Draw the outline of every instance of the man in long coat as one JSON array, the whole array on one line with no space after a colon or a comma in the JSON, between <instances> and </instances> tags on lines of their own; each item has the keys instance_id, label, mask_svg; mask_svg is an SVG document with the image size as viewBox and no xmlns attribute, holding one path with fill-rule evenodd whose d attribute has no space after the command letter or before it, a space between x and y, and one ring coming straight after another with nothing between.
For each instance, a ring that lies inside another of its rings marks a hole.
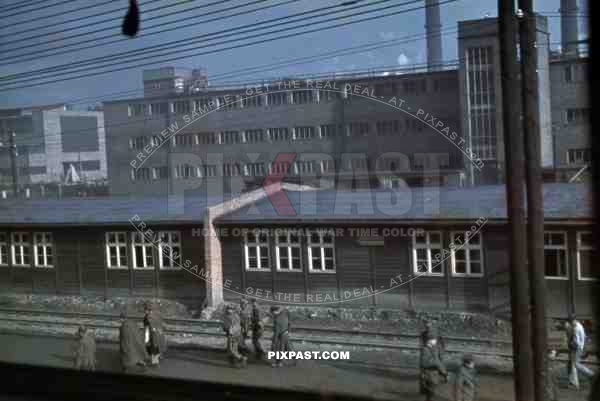
<instances>
[{"instance_id":1,"label":"man in long coat","mask_svg":"<svg viewBox=\"0 0 600 401\"><path fill-rule=\"evenodd\" d=\"M260 308L259 308L255 298L253 298L252 301L251 318L252 342L256 353L259 358L261 358L266 354L262 346L260 341L264 332L264 325L261 316Z\"/></svg>"},{"instance_id":2,"label":"man in long coat","mask_svg":"<svg viewBox=\"0 0 600 401\"><path fill-rule=\"evenodd\" d=\"M120 348L121 364L125 372L132 371L138 366L145 366L148 358L149 357L146 351L143 340L140 334L138 327L134 321L128 318L126 313L122 311L121 316L120 339Z\"/></svg>"},{"instance_id":3,"label":"man in long coat","mask_svg":"<svg viewBox=\"0 0 600 401\"><path fill-rule=\"evenodd\" d=\"M455 383L455 401L475 401L477 398L479 384L478 383L478 376L475 367L474 361L472 355L465 355L463 358L463 363L457 373Z\"/></svg>"},{"instance_id":4,"label":"man in long coat","mask_svg":"<svg viewBox=\"0 0 600 401\"><path fill-rule=\"evenodd\" d=\"M96 358L95 356L96 350L96 345L93 333L84 326L80 326L77 334L78 342L75 354L75 368L79 370L84 370L95 371Z\"/></svg>"},{"instance_id":5,"label":"man in long coat","mask_svg":"<svg viewBox=\"0 0 600 401\"><path fill-rule=\"evenodd\" d=\"M441 380L442 378L444 382L447 382L448 373L444 365L441 361L436 339L430 338L425 346L422 350L420 361L423 391L426 396L426 401L432 401Z\"/></svg>"},{"instance_id":6,"label":"man in long coat","mask_svg":"<svg viewBox=\"0 0 600 401\"><path fill-rule=\"evenodd\" d=\"M272 351L277 352L283 352L292 350L289 339L290 323L289 314L287 310L282 310L280 306L271 306L271 312L273 315L273 326ZM276 359L271 366L276 367L284 366L282 360L278 358L276 353Z\"/></svg>"},{"instance_id":7,"label":"man in long coat","mask_svg":"<svg viewBox=\"0 0 600 401\"><path fill-rule=\"evenodd\" d=\"M223 319L223 330L227 337L227 351L230 362L233 366L240 367L245 367L247 359L246 357L240 354L239 350L240 346L240 342L242 339L242 334L239 316L235 312L231 305L227 305Z\"/></svg>"},{"instance_id":8,"label":"man in long coat","mask_svg":"<svg viewBox=\"0 0 600 401\"><path fill-rule=\"evenodd\" d=\"M154 309L150 303L147 303L145 307L144 326L144 330L146 349L151 358L151 365L159 365L159 359L166 350L167 343L164 333L164 324L159 312Z\"/></svg>"}]
</instances>

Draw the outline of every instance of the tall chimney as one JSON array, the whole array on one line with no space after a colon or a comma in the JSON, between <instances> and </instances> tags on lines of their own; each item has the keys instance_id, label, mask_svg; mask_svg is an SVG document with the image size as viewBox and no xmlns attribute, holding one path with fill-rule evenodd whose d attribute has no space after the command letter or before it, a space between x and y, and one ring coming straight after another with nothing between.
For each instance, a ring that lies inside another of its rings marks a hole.
<instances>
[{"instance_id":1,"label":"tall chimney","mask_svg":"<svg viewBox=\"0 0 600 401\"><path fill-rule=\"evenodd\" d=\"M578 46L577 41L579 40L578 33L578 19L576 15L578 11L577 0L561 0L560 6L561 20L561 50L564 55L577 55L578 51Z\"/></svg>"},{"instance_id":2,"label":"tall chimney","mask_svg":"<svg viewBox=\"0 0 600 401\"><path fill-rule=\"evenodd\" d=\"M427 35L427 54L428 70L433 71L441 68L440 67L442 62L442 53L441 24L439 0L425 0L426 12L426 23L425 27Z\"/></svg>"}]
</instances>

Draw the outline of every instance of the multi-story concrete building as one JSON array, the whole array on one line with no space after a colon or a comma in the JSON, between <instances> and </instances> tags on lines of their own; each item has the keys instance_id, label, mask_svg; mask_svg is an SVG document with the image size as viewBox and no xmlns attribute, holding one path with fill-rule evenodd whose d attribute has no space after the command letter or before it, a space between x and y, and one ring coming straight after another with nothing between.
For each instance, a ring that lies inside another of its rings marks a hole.
<instances>
[{"instance_id":1,"label":"multi-story concrete building","mask_svg":"<svg viewBox=\"0 0 600 401\"><path fill-rule=\"evenodd\" d=\"M202 69L189 69L171 66L154 69L143 70L143 79L144 97L166 96L179 95L186 93L195 93L205 90L208 84L206 70Z\"/></svg>"},{"instance_id":2,"label":"multi-story concrete building","mask_svg":"<svg viewBox=\"0 0 600 401\"><path fill-rule=\"evenodd\" d=\"M555 164L560 180L567 180L573 177L583 168L591 162L591 147L590 142L591 126L590 122L591 112L591 101L589 91L589 80L588 69L590 65L590 58L583 56L568 56L557 54L553 58L550 64L552 103L552 122L554 141L554 156Z\"/></svg>"},{"instance_id":3,"label":"multi-story concrete building","mask_svg":"<svg viewBox=\"0 0 600 401\"><path fill-rule=\"evenodd\" d=\"M104 103L104 111L107 122L107 135L110 185L112 194L149 193L178 193L184 188L197 188L201 182L220 181L222 176L233 191L261 182L268 174L286 174L287 179L325 186L340 185L347 187L366 188L380 185L399 186L402 178L408 182L459 181L463 163L460 145L459 94L457 71L453 69L428 73L413 73L382 77L367 75L342 78L320 77L323 89L307 88L305 80L297 90L286 86L292 81L271 82L268 90L263 87L263 94L248 95L247 88L212 88L200 96L177 96L131 99ZM214 109L188 125L185 120L193 119L192 111L205 109L211 103ZM164 130L178 132L161 146ZM277 159L278 155L291 153L293 158ZM351 87L353 93L347 93L347 87Z\"/></svg>"},{"instance_id":4,"label":"multi-story concrete building","mask_svg":"<svg viewBox=\"0 0 600 401\"><path fill-rule=\"evenodd\" d=\"M72 165L80 178L91 181L103 180L107 179L107 170L103 112L84 112L68 110L64 104L43 107L3 110L0 114L0 143L10 144L10 137L14 131L17 150L17 165L18 183L25 185L30 184L62 182ZM11 185L13 178L10 151L2 151L0 155L0 180L3 185Z\"/></svg>"}]
</instances>

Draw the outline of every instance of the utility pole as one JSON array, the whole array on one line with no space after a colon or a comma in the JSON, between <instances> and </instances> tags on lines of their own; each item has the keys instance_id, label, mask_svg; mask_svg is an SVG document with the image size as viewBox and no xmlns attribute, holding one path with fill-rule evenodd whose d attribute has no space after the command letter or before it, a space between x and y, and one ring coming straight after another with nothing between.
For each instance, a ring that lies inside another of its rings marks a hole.
<instances>
[{"instance_id":1,"label":"utility pole","mask_svg":"<svg viewBox=\"0 0 600 401\"><path fill-rule=\"evenodd\" d=\"M498 0L498 4L501 72L501 85L503 116L506 175L507 213L510 230L510 270L513 359L515 383L515 399L519 401L533 401L535 395L533 373L534 366L531 343L531 331L529 287L526 265L527 255L525 221L524 171L525 162L522 135L520 91L519 86L519 69L517 54L518 21L516 17L514 0Z\"/></svg>"},{"instance_id":2,"label":"utility pole","mask_svg":"<svg viewBox=\"0 0 600 401\"><path fill-rule=\"evenodd\" d=\"M519 0L519 7L523 15L520 22L520 40L522 87L521 87L524 117L522 121L526 163L527 203L527 251L529 258L529 279L531 293L532 345L534 357L534 371L535 401L545 401L547 342L545 302L546 292L546 282L544 266L544 220L541 157L541 134L539 116L539 91L537 43L537 23L532 0Z\"/></svg>"},{"instance_id":3,"label":"utility pole","mask_svg":"<svg viewBox=\"0 0 600 401\"><path fill-rule=\"evenodd\" d=\"M16 199L19 195L18 189L19 187L18 183L19 179L18 174L17 157L18 155L16 141L16 135L14 131L13 131L10 137L10 148L11 166L13 182L13 193Z\"/></svg>"}]
</instances>

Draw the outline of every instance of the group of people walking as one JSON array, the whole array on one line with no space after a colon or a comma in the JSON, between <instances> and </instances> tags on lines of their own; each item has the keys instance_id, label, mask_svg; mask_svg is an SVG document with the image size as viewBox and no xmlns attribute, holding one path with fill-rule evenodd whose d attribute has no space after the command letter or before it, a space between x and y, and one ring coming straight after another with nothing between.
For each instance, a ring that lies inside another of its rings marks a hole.
<instances>
[{"instance_id":1,"label":"group of people walking","mask_svg":"<svg viewBox=\"0 0 600 401\"><path fill-rule=\"evenodd\" d=\"M120 316L121 325L119 331L119 349L121 366L126 373L149 366L158 366L162 355L166 349L166 341L163 322L158 311L154 310L151 304L147 303L144 308L143 333L135 320L131 319L124 310ZM77 347L75 351L75 369L95 371L96 363L96 342L92 332L82 325L78 328L77 339Z\"/></svg>"},{"instance_id":2,"label":"group of people walking","mask_svg":"<svg viewBox=\"0 0 600 401\"><path fill-rule=\"evenodd\" d=\"M252 353L250 348L247 344L247 340L251 338L255 354L258 359L263 360L266 354L262 346L261 341L264 331L264 320L261 314L260 308L255 299L252 299L250 306L246 298L241 298L238 311L233 305L227 305L225 309L225 314L223 318L223 330L227 338L227 351L230 362L233 366L240 367L246 367L248 356ZM289 312L279 306L272 306L270 310L273 318L273 333L271 351L290 351L291 347L289 337L290 325ZM281 360L275 359L271 366L276 367L280 367L284 365Z\"/></svg>"}]
</instances>

